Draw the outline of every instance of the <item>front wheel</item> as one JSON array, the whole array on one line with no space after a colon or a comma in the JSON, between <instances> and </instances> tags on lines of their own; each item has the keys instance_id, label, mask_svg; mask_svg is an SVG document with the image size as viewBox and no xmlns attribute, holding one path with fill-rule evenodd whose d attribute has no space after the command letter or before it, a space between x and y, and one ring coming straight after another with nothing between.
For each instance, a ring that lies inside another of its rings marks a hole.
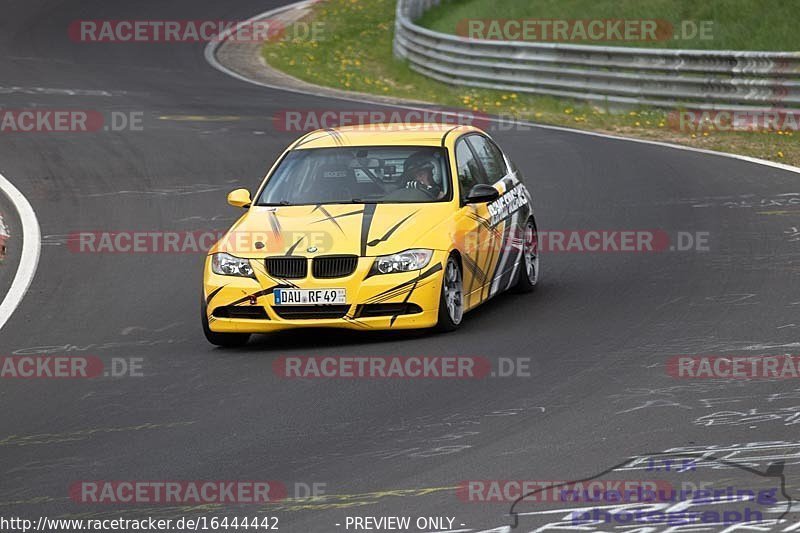
<instances>
[{"instance_id":1,"label":"front wheel","mask_svg":"<svg viewBox=\"0 0 800 533\"><path fill-rule=\"evenodd\" d=\"M454 255L450 255L447 261L443 276L439 307L437 329L440 331L452 331L456 329L460 326L463 316L464 309L463 286L463 278L460 264Z\"/></svg>"},{"instance_id":2,"label":"front wheel","mask_svg":"<svg viewBox=\"0 0 800 533\"><path fill-rule=\"evenodd\" d=\"M251 335L247 333L222 333L214 332L210 329L208 319L206 300L201 297L201 321L204 334L207 340L212 344L222 347L230 348L243 346L247 343Z\"/></svg>"},{"instance_id":3,"label":"front wheel","mask_svg":"<svg viewBox=\"0 0 800 533\"><path fill-rule=\"evenodd\" d=\"M526 293L534 291L538 282L540 269L538 251L538 234L533 219L529 219L526 224L523 236L523 247L517 281L514 288L518 292Z\"/></svg>"}]
</instances>

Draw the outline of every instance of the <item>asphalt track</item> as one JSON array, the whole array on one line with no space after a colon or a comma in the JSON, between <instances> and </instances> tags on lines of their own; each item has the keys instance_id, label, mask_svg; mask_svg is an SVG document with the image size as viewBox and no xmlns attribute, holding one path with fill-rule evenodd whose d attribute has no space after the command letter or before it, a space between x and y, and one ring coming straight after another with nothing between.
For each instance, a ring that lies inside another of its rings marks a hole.
<instances>
[{"instance_id":1,"label":"asphalt track","mask_svg":"<svg viewBox=\"0 0 800 533\"><path fill-rule=\"evenodd\" d=\"M455 529L475 530L509 524L508 505L464 503L448 488L470 479L580 480L638 454L684 446L715 446L799 440L793 417L800 393L795 381L678 381L665 374L664 362L677 354L776 354L797 352L800 321L798 216L799 174L733 159L566 132L534 129L493 133L525 175L542 229L659 229L709 233L710 252L620 253L555 253L543 255L543 283L534 295L504 295L466 317L462 330L448 335L418 334L291 333L257 338L243 350L213 349L202 337L197 307L203 257L198 254L85 254L70 252L64 236L76 231L225 229L239 213L225 203L225 192L238 186L254 188L267 167L296 134L275 131L270 117L285 109L365 109L369 106L254 87L209 68L199 44L82 44L69 41L66 28L75 19L243 19L278 4L261 0L211 1L8 0L0 23L0 105L5 108L85 109L144 113L144 131L8 134L0 135L0 171L27 196L38 216L44 238L38 272L23 302L0 333L0 354L63 353L141 359L144 377L83 380L3 380L0 390L0 514L4 516L170 516L210 514L209 509L78 505L68 499L67 488L77 480L136 480L275 479L287 483L324 483L330 500L306 506L290 501L281 507L221 506L216 515L276 514L285 532L341 531L347 515L456 516ZM282 380L273 374L272 363L279 355L469 355L531 358L531 377L473 380ZM789 485L798 477L795 451L784 467ZM740 413L707 426L700 419L721 411ZM698 469L694 477L735 476L730 470Z\"/></svg>"}]
</instances>

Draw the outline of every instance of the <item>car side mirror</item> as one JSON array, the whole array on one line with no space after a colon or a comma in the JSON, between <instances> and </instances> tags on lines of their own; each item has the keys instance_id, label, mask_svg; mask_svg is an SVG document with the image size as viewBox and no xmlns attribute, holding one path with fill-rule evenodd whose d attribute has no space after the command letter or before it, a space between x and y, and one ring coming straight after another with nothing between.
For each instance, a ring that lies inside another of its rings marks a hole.
<instances>
[{"instance_id":1,"label":"car side mirror","mask_svg":"<svg viewBox=\"0 0 800 533\"><path fill-rule=\"evenodd\" d=\"M241 188L231 191L227 196L227 201L231 206L244 208L249 207L252 202L250 193L247 189Z\"/></svg>"},{"instance_id":2,"label":"car side mirror","mask_svg":"<svg viewBox=\"0 0 800 533\"><path fill-rule=\"evenodd\" d=\"M500 197L499 191L490 185L482 184L476 184L469 192L466 198L466 203L470 203L474 204L479 203L488 203Z\"/></svg>"}]
</instances>

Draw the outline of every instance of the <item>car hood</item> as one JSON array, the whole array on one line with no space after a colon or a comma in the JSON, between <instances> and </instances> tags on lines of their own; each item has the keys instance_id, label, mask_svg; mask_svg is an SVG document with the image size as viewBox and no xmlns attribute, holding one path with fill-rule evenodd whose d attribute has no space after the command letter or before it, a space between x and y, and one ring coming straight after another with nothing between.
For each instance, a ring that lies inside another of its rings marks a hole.
<instances>
[{"instance_id":1,"label":"car hood","mask_svg":"<svg viewBox=\"0 0 800 533\"><path fill-rule=\"evenodd\" d=\"M426 237L452 215L453 207L449 202L433 203L377 204L339 204L271 207L252 207L231 229L211 252L225 251L234 255L251 258L278 255L313 256L335 254L350 254L364 256L386 255L414 247L444 249L442 236L433 239Z\"/></svg>"}]
</instances>

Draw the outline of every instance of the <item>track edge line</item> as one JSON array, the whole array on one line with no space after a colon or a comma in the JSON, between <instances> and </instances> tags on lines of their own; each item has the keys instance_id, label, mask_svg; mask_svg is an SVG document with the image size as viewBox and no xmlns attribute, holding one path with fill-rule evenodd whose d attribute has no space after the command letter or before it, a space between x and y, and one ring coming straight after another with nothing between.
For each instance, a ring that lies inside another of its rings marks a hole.
<instances>
[{"instance_id":1,"label":"track edge line","mask_svg":"<svg viewBox=\"0 0 800 533\"><path fill-rule=\"evenodd\" d=\"M22 228L22 234L23 245L18 268L8 292L0 304L0 331L3 328L26 294L35 276L38 266L41 250L41 230L35 213L31 205L22 193L6 178L0 173L0 191L7 196L18 213Z\"/></svg>"}]
</instances>

